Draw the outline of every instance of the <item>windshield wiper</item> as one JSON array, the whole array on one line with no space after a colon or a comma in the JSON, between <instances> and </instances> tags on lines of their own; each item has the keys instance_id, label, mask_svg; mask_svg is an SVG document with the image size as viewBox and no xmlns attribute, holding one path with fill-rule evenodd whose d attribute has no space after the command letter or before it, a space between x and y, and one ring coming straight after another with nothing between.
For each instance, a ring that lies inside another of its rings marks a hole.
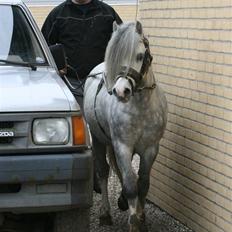
<instances>
[{"instance_id":1,"label":"windshield wiper","mask_svg":"<svg viewBox=\"0 0 232 232\"><path fill-rule=\"evenodd\" d=\"M31 69L34 71L38 70L37 69L36 65L32 63L26 62L9 61L9 60L0 59L0 63L2 63L14 65L26 67L32 68Z\"/></svg>"}]
</instances>

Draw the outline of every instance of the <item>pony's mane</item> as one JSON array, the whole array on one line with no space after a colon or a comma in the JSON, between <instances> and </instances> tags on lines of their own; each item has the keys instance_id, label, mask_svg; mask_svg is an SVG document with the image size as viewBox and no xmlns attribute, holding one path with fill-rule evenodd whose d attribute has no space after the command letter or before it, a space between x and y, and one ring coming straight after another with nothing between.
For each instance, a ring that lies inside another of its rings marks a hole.
<instances>
[{"instance_id":1,"label":"pony's mane","mask_svg":"<svg viewBox=\"0 0 232 232\"><path fill-rule=\"evenodd\" d=\"M112 36L107 46L105 56L106 77L109 86L107 87L112 87L112 84L114 80L121 70L122 60L127 62L129 64L135 52L136 47L138 46L139 40L139 35L136 31L136 23L134 22L129 22L119 25L121 26L117 26L117 30L113 32Z\"/></svg>"}]
</instances>

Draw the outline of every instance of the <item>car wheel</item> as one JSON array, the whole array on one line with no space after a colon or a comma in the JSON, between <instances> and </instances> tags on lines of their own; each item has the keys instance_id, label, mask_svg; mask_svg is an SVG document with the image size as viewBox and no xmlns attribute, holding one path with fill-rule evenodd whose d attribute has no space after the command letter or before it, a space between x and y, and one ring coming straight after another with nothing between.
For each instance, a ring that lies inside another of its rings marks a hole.
<instances>
[{"instance_id":1,"label":"car wheel","mask_svg":"<svg viewBox=\"0 0 232 232\"><path fill-rule=\"evenodd\" d=\"M54 224L54 232L89 232L90 216L90 210L89 208L87 209L75 209L59 212L58 211L55 215Z\"/></svg>"}]
</instances>

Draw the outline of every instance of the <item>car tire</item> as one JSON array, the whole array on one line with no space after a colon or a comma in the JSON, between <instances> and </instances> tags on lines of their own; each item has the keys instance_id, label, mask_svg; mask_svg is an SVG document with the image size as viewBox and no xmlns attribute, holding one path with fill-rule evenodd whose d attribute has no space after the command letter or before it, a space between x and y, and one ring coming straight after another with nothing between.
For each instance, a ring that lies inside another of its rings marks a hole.
<instances>
[{"instance_id":1,"label":"car tire","mask_svg":"<svg viewBox=\"0 0 232 232\"><path fill-rule=\"evenodd\" d=\"M75 209L64 211L58 212L55 214L54 223L54 232L89 232L90 222L90 210L89 208L87 209Z\"/></svg>"}]
</instances>

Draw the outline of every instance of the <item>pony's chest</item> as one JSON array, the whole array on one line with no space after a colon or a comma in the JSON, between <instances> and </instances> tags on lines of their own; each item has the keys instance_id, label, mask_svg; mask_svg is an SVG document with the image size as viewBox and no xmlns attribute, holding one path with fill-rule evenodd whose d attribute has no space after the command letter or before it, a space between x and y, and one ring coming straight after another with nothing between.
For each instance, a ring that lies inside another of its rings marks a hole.
<instances>
[{"instance_id":1,"label":"pony's chest","mask_svg":"<svg viewBox=\"0 0 232 232\"><path fill-rule=\"evenodd\" d=\"M116 108L112 107L113 110L111 112L112 123L110 123L112 127L112 131L116 131L120 136L120 138L126 139L131 138L138 142L135 143L150 143L150 141L154 141L160 138L163 133L166 123L166 114L161 104L147 104L149 103L137 105L139 104L135 103L137 104L125 105L126 106L121 105L123 108Z\"/></svg>"},{"instance_id":2,"label":"pony's chest","mask_svg":"<svg viewBox=\"0 0 232 232\"><path fill-rule=\"evenodd\" d=\"M163 114L161 110L157 110L159 111L147 111L147 114L142 117L144 118L141 118L141 123L138 137L138 143L137 143L139 147L144 146L148 146L155 143L157 141L162 137L163 132L166 125L166 118L165 114Z\"/></svg>"},{"instance_id":3,"label":"pony's chest","mask_svg":"<svg viewBox=\"0 0 232 232\"><path fill-rule=\"evenodd\" d=\"M160 112L159 111L153 112L149 112L148 110L147 115L144 115L142 124L143 126L143 132L146 134L150 133L149 134L149 136L154 135L158 132L155 130L159 130L163 128L165 124L165 120L164 115Z\"/></svg>"}]
</instances>

